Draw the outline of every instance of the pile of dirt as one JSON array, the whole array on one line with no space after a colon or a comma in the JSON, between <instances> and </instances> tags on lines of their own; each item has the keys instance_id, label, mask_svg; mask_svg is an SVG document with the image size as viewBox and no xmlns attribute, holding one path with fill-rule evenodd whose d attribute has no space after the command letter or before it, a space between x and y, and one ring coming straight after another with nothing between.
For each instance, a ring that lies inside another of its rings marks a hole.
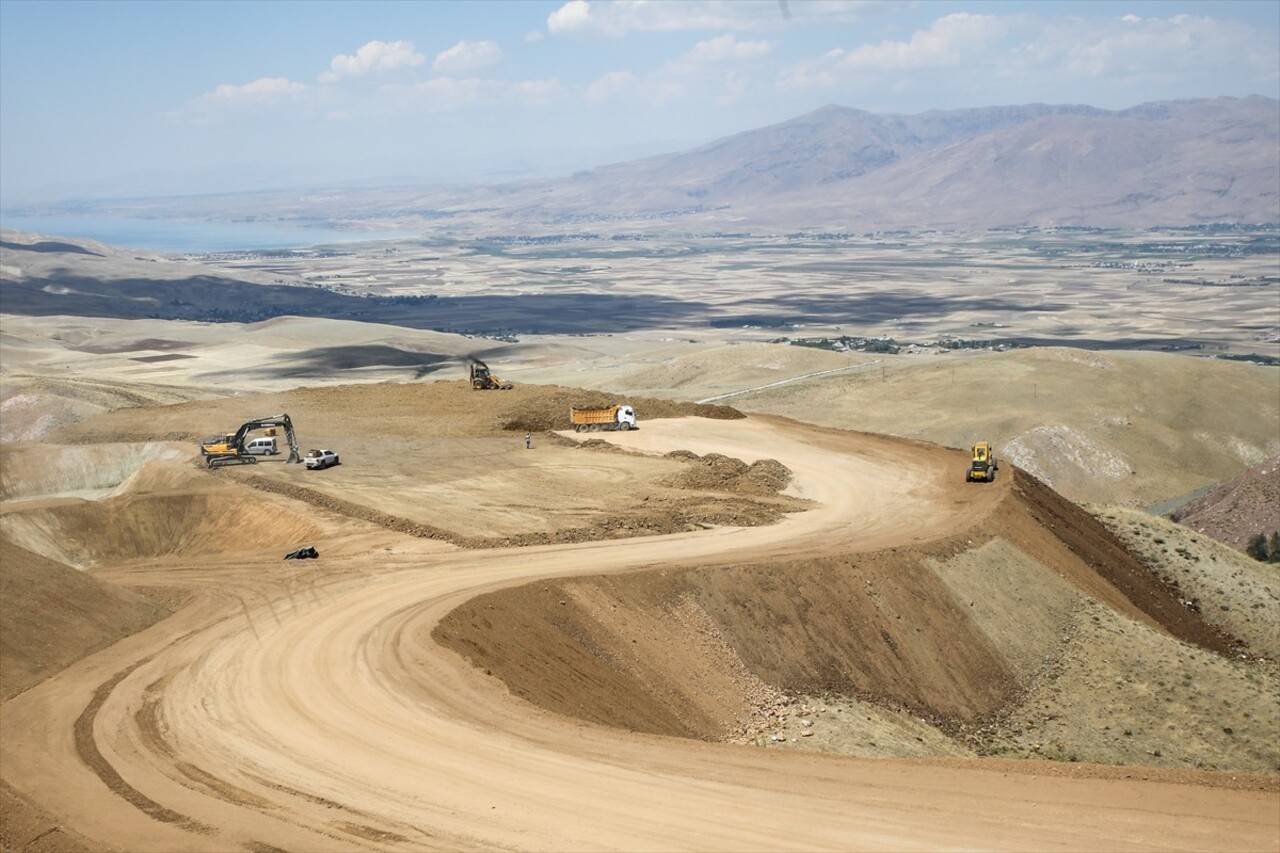
<instances>
[{"instance_id":1,"label":"pile of dirt","mask_svg":"<svg viewBox=\"0 0 1280 853\"><path fill-rule=\"evenodd\" d=\"M1271 717L1280 688L1275 669L1231 656L1237 644L1213 615L1185 607L1176 587L1143 568L1094 518L1013 468L1013 488L996 514L963 535L912 548L778 564L685 569L540 582L477 597L447 615L432 636L500 679L517 695L548 709L592 722L658 734L881 755L992 755L1273 772L1280 766ZM1176 681L1180 688L1153 702L1145 697Z\"/></svg>"},{"instance_id":2,"label":"pile of dirt","mask_svg":"<svg viewBox=\"0 0 1280 853\"><path fill-rule=\"evenodd\" d=\"M666 454L668 458L678 459L688 463L681 473L664 481L664 485L683 489L717 491L751 495L775 494L786 488L791 478L791 473L784 465L773 459L759 460L749 465L740 460L714 453L700 457L688 451L677 451Z\"/></svg>"},{"instance_id":3,"label":"pile of dirt","mask_svg":"<svg viewBox=\"0 0 1280 853\"><path fill-rule=\"evenodd\" d=\"M1280 454L1250 467L1236 477L1174 511L1170 516L1173 520L1240 551L1244 551L1248 541L1258 533L1269 536L1280 531Z\"/></svg>"},{"instance_id":4,"label":"pile of dirt","mask_svg":"<svg viewBox=\"0 0 1280 853\"><path fill-rule=\"evenodd\" d=\"M0 645L0 698L8 699L84 657L153 624L168 615L169 611L142 597L99 581L94 577L20 547L6 537L0 536Z\"/></svg>"}]
</instances>

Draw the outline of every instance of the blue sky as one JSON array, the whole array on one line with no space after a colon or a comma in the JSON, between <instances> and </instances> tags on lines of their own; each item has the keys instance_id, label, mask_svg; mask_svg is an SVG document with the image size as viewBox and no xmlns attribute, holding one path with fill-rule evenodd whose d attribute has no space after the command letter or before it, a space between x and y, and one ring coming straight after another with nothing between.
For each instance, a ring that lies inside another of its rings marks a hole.
<instances>
[{"instance_id":1,"label":"blue sky","mask_svg":"<svg viewBox=\"0 0 1280 853\"><path fill-rule=\"evenodd\" d=\"M1117 110L1147 101L1219 96L1280 95L1280 1L1202 2L847 2L843 0L732 0L728 2L561 0L465 2L79 2L0 0L0 205L74 196L172 194L290 187L393 178L464 181L547 176L695 145L804 114L828 103L893 113L1020 103L1081 103Z\"/></svg>"}]
</instances>

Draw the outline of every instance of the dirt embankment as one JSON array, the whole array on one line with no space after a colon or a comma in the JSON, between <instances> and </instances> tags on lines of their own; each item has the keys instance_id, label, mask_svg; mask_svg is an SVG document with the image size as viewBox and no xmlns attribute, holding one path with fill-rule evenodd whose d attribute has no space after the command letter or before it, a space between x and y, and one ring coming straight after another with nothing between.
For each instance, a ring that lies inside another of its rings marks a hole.
<instances>
[{"instance_id":1,"label":"dirt embankment","mask_svg":"<svg viewBox=\"0 0 1280 853\"><path fill-rule=\"evenodd\" d=\"M624 729L697 738L789 743L866 754L1050 756L1049 742L1071 741L1052 756L1067 760L1221 767L1258 772L1277 771L1277 750L1267 746L1269 687L1245 693L1231 719L1256 738L1251 749L1205 763L1219 744L1199 742L1194 754L1159 745L1216 722L1222 741L1220 710L1184 701L1173 711L1181 726L1170 732L1153 721L1174 708L1141 701L1142 684L1122 688L1086 677L1077 687L1096 704L1108 695L1133 700L1104 724L1079 707L1057 725L1089 733L1080 743L1051 729L1069 698L1053 688L1097 667L1139 638L1153 649L1187 649L1205 669L1204 690L1242 678L1225 657L1236 644L1223 630L1181 602L1177 589L1142 566L1093 518L1020 471L999 512L959 536L916 547L783 564L681 569L538 583L482 596L459 607L437 626L432 636L507 684L512 693L556 712ZM911 753L864 746L849 748L850 732L866 734L876 714L915 727L906 740L934 746ZM842 705L849 716L842 727L815 724L819 696ZM1142 671L1141 653L1121 675L1122 680ZM1142 729L1142 745L1121 733ZM1113 634L1097 639L1098 625L1109 625Z\"/></svg>"},{"instance_id":2,"label":"dirt embankment","mask_svg":"<svg viewBox=\"0 0 1280 853\"><path fill-rule=\"evenodd\" d=\"M8 699L89 654L145 628L170 614L168 610L145 598L102 582L82 572L28 551L0 535L0 678L0 699Z\"/></svg>"}]
</instances>

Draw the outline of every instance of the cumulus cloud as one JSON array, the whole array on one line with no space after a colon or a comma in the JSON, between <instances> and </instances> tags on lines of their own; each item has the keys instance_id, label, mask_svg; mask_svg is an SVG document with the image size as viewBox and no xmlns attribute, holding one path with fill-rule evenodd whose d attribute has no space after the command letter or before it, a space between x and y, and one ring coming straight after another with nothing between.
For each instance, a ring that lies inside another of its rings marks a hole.
<instances>
[{"instance_id":1,"label":"cumulus cloud","mask_svg":"<svg viewBox=\"0 0 1280 853\"><path fill-rule=\"evenodd\" d=\"M425 62L425 56L415 50L412 42L401 40L390 42L372 40L360 47L354 55L339 54L331 60L330 70L319 75L320 82L332 83L342 79L373 73L418 66Z\"/></svg>"},{"instance_id":2,"label":"cumulus cloud","mask_svg":"<svg viewBox=\"0 0 1280 853\"><path fill-rule=\"evenodd\" d=\"M286 78L270 78L264 77L242 85L220 84L212 91L201 96L200 100L205 102L238 103L273 101L294 96L306 91L307 87L301 83L291 81Z\"/></svg>"},{"instance_id":3,"label":"cumulus cloud","mask_svg":"<svg viewBox=\"0 0 1280 853\"><path fill-rule=\"evenodd\" d=\"M1275 80L1280 69L1280 49L1274 36L1237 21L1181 14L1168 19L1127 17L1122 27L1109 26L1104 21L1069 19L1047 23L1026 51L1029 60L1076 77L1126 79L1179 78L1204 72L1242 71L1256 80Z\"/></svg>"},{"instance_id":4,"label":"cumulus cloud","mask_svg":"<svg viewBox=\"0 0 1280 853\"><path fill-rule=\"evenodd\" d=\"M576 37L619 38L630 32L670 32L692 30L760 30L791 23L853 22L892 7L882 0L793 0L782 5L776 0L631 0L569 0L548 16L547 29L552 35Z\"/></svg>"},{"instance_id":5,"label":"cumulus cloud","mask_svg":"<svg viewBox=\"0 0 1280 853\"><path fill-rule=\"evenodd\" d=\"M897 106L885 93L904 93L922 99L926 92L932 104L970 104L973 92L981 90L989 103L1084 102L1117 108L1145 101L1241 92L1240 83L1245 80L1258 91L1273 90L1280 78L1280 49L1275 32L1257 28L1241 21L1183 14L1167 18L1104 15L1047 17L1032 10L1009 15L947 14L903 39L846 46L785 65L773 79L778 90L796 93L838 91L846 98L859 97L868 108L893 109Z\"/></svg>"},{"instance_id":6,"label":"cumulus cloud","mask_svg":"<svg viewBox=\"0 0 1280 853\"><path fill-rule=\"evenodd\" d=\"M699 42L683 56L682 60L688 63L708 63L752 59L768 55L774 46L768 41L740 41L731 33L715 38Z\"/></svg>"},{"instance_id":7,"label":"cumulus cloud","mask_svg":"<svg viewBox=\"0 0 1280 853\"><path fill-rule=\"evenodd\" d=\"M964 62L968 57L986 52L990 44L1004 35L1011 19L994 16L954 13L935 20L928 29L916 31L908 41L885 41L875 45L863 45L849 51L843 59L844 64L852 68L880 70L951 66Z\"/></svg>"},{"instance_id":8,"label":"cumulus cloud","mask_svg":"<svg viewBox=\"0 0 1280 853\"><path fill-rule=\"evenodd\" d=\"M495 42L488 40L473 42L463 40L437 55L432 66L433 71L447 74L471 71L494 65L502 61L503 53L499 45Z\"/></svg>"}]
</instances>

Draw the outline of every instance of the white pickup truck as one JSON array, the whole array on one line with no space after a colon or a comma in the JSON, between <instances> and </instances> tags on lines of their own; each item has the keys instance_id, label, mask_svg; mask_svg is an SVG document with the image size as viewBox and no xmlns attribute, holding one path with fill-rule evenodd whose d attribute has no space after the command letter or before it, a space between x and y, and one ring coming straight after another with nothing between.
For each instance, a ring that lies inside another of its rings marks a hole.
<instances>
[{"instance_id":1,"label":"white pickup truck","mask_svg":"<svg viewBox=\"0 0 1280 853\"><path fill-rule=\"evenodd\" d=\"M311 469L322 469L338 465L339 463L339 458L337 454L331 450L325 449L314 449L309 451L304 458L306 468Z\"/></svg>"}]
</instances>

